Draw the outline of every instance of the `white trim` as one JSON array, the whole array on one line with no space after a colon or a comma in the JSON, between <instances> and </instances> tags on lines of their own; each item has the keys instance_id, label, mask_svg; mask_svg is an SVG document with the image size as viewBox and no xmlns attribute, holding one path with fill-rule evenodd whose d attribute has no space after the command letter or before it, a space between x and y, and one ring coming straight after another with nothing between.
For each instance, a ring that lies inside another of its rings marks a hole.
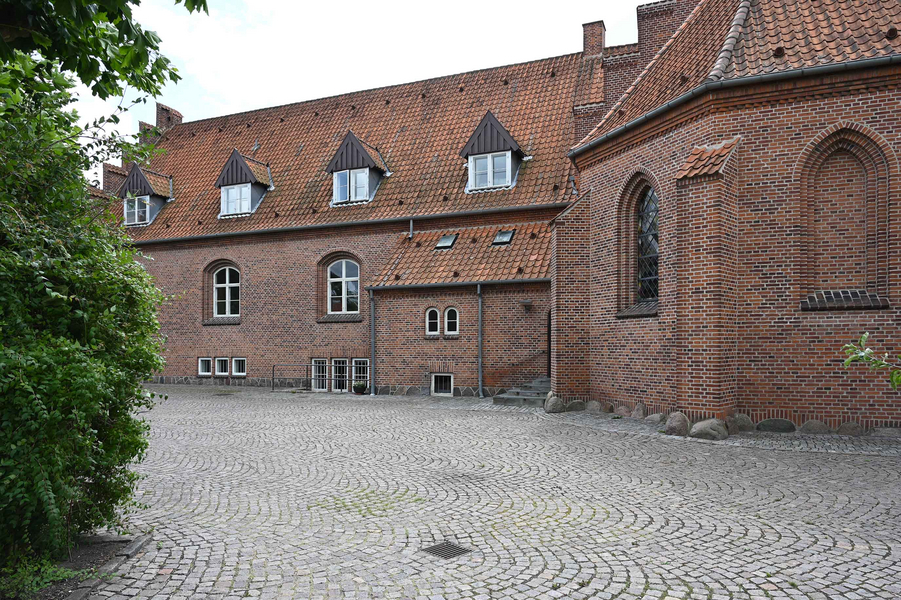
<instances>
[{"instance_id":1,"label":"white trim","mask_svg":"<svg viewBox=\"0 0 901 600\"><path fill-rule=\"evenodd\" d=\"M250 183L239 184L220 187L220 211L219 218L230 216L250 214L252 202L252 192ZM230 211L227 210L227 195L230 190L241 190L239 196L235 203L236 210ZM243 197L246 190L246 199Z\"/></svg>"},{"instance_id":2,"label":"white trim","mask_svg":"<svg viewBox=\"0 0 901 600\"><path fill-rule=\"evenodd\" d=\"M324 358L311 358L311 389L316 392L327 392L329 388L328 360ZM317 387L317 382L324 382L324 387ZM317 372L317 368L321 368L324 367L324 370Z\"/></svg>"},{"instance_id":3,"label":"white trim","mask_svg":"<svg viewBox=\"0 0 901 600\"><path fill-rule=\"evenodd\" d=\"M123 201L123 221L126 226L135 226L146 225L150 223L150 208L149 195L144 195L129 198L127 196ZM144 213L144 220L138 220L138 203L143 203ZM129 222L128 218L129 212L133 214L133 220ZM132 211L128 211L130 203L133 207Z\"/></svg>"},{"instance_id":4,"label":"white trim","mask_svg":"<svg viewBox=\"0 0 901 600\"><path fill-rule=\"evenodd\" d=\"M342 258L334 261L328 265L326 270L328 314L359 314L360 310L360 266L356 261L346 258ZM357 310L348 310L347 306L348 294L348 284L355 282L357 285ZM340 283L342 292L341 295L341 310L332 310L332 283ZM346 263L354 264L357 268L357 277L348 277L346 273ZM341 262L341 277L332 278L331 268Z\"/></svg>"},{"instance_id":5,"label":"white trim","mask_svg":"<svg viewBox=\"0 0 901 600\"><path fill-rule=\"evenodd\" d=\"M212 289L213 291L213 317L239 317L241 300L240 287L241 273L236 267L229 265L224 265L212 273L213 283ZM226 283L217 283L217 274L224 270L231 270L237 273L238 279L237 283L231 283L229 272L226 273ZM218 305L217 290L225 288L225 313L218 313ZM238 311L234 314L231 309L234 294L233 290L238 290Z\"/></svg>"},{"instance_id":6,"label":"white trim","mask_svg":"<svg viewBox=\"0 0 901 600\"><path fill-rule=\"evenodd\" d=\"M337 171L333 172L333 191L332 204L336 205L359 202L366 202L370 200L371 196L369 187L370 177L370 170L368 166L363 168ZM340 174L346 175L346 198L340 200L338 194L339 186L338 179ZM361 173L363 175L365 186L360 194L357 193L357 187L354 182L355 176Z\"/></svg>"},{"instance_id":7,"label":"white trim","mask_svg":"<svg viewBox=\"0 0 901 600\"><path fill-rule=\"evenodd\" d=\"M213 358L209 357L199 357L198 360L198 376L205 377L212 376L213 372ZM202 371L201 365L203 361L209 361L209 367L208 371Z\"/></svg>"},{"instance_id":8,"label":"white trim","mask_svg":"<svg viewBox=\"0 0 901 600\"><path fill-rule=\"evenodd\" d=\"M511 185L512 177L512 152L510 151L471 155L468 159L468 169L469 173L468 180L467 191L482 190L507 187ZM505 156L505 168L504 179L501 181L495 181L495 176L493 167L494 157ZM485 174L486 183L482 185L477 185L476 180L477 175L476 168L476 161L483 158L487 160L487 170L483 171Z\"/></svg>"},{"instance_id":9,"label":"white trim","mask_svg":"<svg viewBox=\"0 0 901 600\"><path fill-rule=\"evenodd\" d=\"M333 393L345 393L350 391L350 361L346 358L332 358L332 370L331 385ZM343 378L339 378L337 373L338 367L343 367L344 371L344 375ZM343 383L343 389L336 386L339 382Z\"/></svg>"},{"instance_id":10,"label":"white trim","mask_svg":"<svg viewBox=\"0 0 901 600\"><path fill-rule=\"evenodd\" d=\"M232 357L231 363L232 367L232 375L235 376L246 377L247 371L247 359L243 357ZM244 361L244 367L242 371L239 371L237 367L237 361Z\"/></svg>"},{"instance_id":11,"label":"white trim","mask_svg":"<svg viewBox=\"0 0 901 600\"><path fill-rule=\"evenodd\" d=\"M425 316L426 324L425 322L426 332L426 336L436 336L440 335L441 327L441 314L439 310L435 307L429 307L425 312ZM434 331L430 330L429 315L433 310L435 312L437 317L435 321L436 328Z\"/></svg>"},{"instance_id":12,"label":"white trim","mask_svg":"<svg viewBox=\"0 0 901 600\"><path fill-rule=\"evenodd\" d=\"M452 397L454 388L454 375L449 373L432 373L430 380L430 395L437 396ZM435 378L436 376L446 377L450 377L450 393L441 392L443 393L435 393Z\"/></svg>"},{"instance_id":13,"label":"white trim","mask_svg":"<svg viewBox=\"0 0 901 600\"><path fill-rule=\"evenodd\" d=\"M219 377L224 376L229 376L229 372L228 370L230 362L228 357L216 357L214 360L214 368L215 370L214 375ZM226 371L223 372L219 370L219 361L225 361Z\"/></svg>"},{"instance_id":14,"label":"white trim","mask_svg":"<svg viewBox=\"0 0 901 600\"><path fill-rule=\"evenodd\" d=\"M458 308L454 307L447 307L444 312L444 321L445 327L444 331L445 335L459 335L460 329L460 312ZM456 319L454 320L456 324L456 328L453 332L448 328L448 324L449 320L447 315L450 310L456 311Z\"/></svg>"}]
</instances>

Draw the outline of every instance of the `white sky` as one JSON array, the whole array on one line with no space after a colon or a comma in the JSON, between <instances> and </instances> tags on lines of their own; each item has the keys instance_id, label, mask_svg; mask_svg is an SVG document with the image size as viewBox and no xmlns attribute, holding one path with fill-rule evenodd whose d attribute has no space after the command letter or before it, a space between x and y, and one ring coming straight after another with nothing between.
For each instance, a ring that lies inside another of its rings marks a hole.
<instances>
[{"instance_id":1,"label":"white sky","mask_svg":"<svg viewBox=\"0 0 901 600\"><path fill-rule=\"evenodd\" d=\"M566 54L582 50L582 23L604 19L607 30L607 45L630 43L637 40L636 0L538 2L531 0L516 3L461 0L446 2L357 1L305 2L298 0L209 0L209 15L190 13L170 0L147 0L134 11L140 24L162 37L161 51L174 63L183 79L166 87L158 100L182 112L187 121L502 65ZM84 120L111 113L119 101L101 102L82 87L76 108ZM152 100L130 110L118 128L123 133L136 133L138 120L154 123L156 113Z\"/></svg>"}]
</instances>

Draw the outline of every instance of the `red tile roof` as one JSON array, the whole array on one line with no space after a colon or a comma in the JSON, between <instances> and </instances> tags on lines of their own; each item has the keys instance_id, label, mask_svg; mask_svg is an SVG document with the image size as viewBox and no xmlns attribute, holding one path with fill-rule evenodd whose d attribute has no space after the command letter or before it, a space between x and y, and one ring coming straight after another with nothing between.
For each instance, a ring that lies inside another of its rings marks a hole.
<instances>
[{"instance_id":1,"label":"red tile roof","mask_svg":"<svg viewBox=\"0 0 901 600\"><path fill-rule=\"evenodd\" d=\"M373 281L373 286L412 286L448 283L543 279L549 276L551 229L547 222L450 229L438 231L414 232L412 240L405 235L400 237L393 253L382 273ZM491 245L497 233L506 230L516 230L509 245ZM439 250L435 247L441 236L457 233L457 238L451 249Z\"/></svg>"},{"instance_id":2,"label":"red tile roof","mask_svg":"<svg viewBox=\"0 0 901 600\"><path fill-rule=\"evenodd\" d=\"M142 168L141 170L155 194L168 199L171 195L170 182L169 176L150 170L146 168Z\"/></svg>"},{"instance_id":3,"label":"red tile roof","mask_svg":"<svg viewBox=\"0 0 901 600\"><path fill-rule=\"evenodd\" d=\"M567 202L573 192L574 167L565 155L573 137L572 109L581 63L581 53L512 65L175 125L164 133L157 145L166 151L152 160L152 169L174 175L175 201L166 205L151 225L131 232L137 241L144 240L459 212L473 210ZM488 109L492 111L532 159L522 165L515 188L480 194L464 194L467 177L465 162L457 155ZM383 180L372 202L331 208L332 178L324 170L350 129L376 151L392 174ZM213 185L222 167L222 160L233 149L270 165L275 186L252 216L219 220L219 194Z\"/></svg>"},{"instance_id":4,"label":"red tile roof","mask_svg":"<svg viewBox=\"0 0 901 600\"><path fill-rule=\"evenodd\" d=\"M890 38L887 32L901 23L901 1L892 0L702 0L693 12L592 132L576 145L577 149L708 82L884 56L901 52L901 37Z\"/></svg>"},{"instance_id":5,"label":"red tile roof","mask_svg":"<svg viewBox=\"0 0 901 600\"><path fill-rule=\"evenodd\" d=\"M254 177L261 183L272 185L272 181L270 177L268 168L266 164L244 155L241 155Z\"/></svg>"},{"instance_id":6,"label":"red tile roof","mask_svg":"<svg viewBox=\"0 0 901 600\"><path fill-rule=\"evenodd\" d=\"M712 175L720 172L739 143L741 137L736 137L731 140L712 146L695 147L676 175L676 180L706 175Z\"/></svg>"}]
</instances>

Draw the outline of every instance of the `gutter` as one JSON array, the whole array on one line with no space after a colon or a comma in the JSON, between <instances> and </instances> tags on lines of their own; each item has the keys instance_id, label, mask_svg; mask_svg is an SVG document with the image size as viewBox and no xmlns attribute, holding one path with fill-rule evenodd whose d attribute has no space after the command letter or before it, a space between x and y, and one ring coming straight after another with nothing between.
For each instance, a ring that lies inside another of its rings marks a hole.
<instances>
[{"instance_id":1,"label":"gutter","mask_svg":"<svg viewBox=\"0 0 901 600\"><path fill-rule=\"evenodd\" d=\"M167 243L177 243L191 241L218 239L250 235L271 234L322 229L380 224L400 223L413 220L410 216L371 220L362 220L266 229L230 232L192 236L133 241L133 246L142 246ZM564 208L569 206L571 202L558 202L541 204L466 211L428 215L418 215L414 217L421 220L447 218L452 218L533 210Z\"/></svg>"},{"instance_id":2,"label":"gutter","mask_svg":"<svg viewBox=\"0 0 901 600\"><path fill-rule=\"evenodd\" d=\"M451 287L476 286L490 285L513 284L546 283L550 283L552 278L536 278L534 279L519 279L503 280L473 281L419 284L401 285L373 286L366 286L364 289L371 291L409 289L421 289Z\"/></svg>"},{"instance_id":3,"label":"gutter","mask_svg":"<svg viewBox=\"0 0 901 600\"><path fill-rule=\"evenodd\" d=\"M594 140L567 152L567 156L572 159L643 124L664 113L710 91L763 83L774 82L810 76L826 75L854 70L901 64L901 53L893 55L848 62L789 70L728 80L708 81L659 107L613 130Z\"/></svg>"}]
</instances>

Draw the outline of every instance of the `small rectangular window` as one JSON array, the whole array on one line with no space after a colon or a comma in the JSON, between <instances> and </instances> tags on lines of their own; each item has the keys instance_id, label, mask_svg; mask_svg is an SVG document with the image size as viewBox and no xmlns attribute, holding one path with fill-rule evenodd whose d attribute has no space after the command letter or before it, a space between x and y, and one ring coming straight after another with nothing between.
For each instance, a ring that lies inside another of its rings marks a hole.
<instances>
[{"instance_id":1,"label":"small rectangular window","mask_svg":"<svg viewBox=\"0 0 901 600\"><path fill-rule=\"evenodd\" d=\"M435 249L450 249L454 244L457 238L457 234L448 234L441 237L436 245Z\"/></svg>"},{"instance_id":2,"label":"small rectangular window","mask_svg":"<svg viewBox=\"0 0 901 600\"><path fill-rule=\"evenodd\" d=\"M511 182L511 152L503 152L469 156L469 189L482 189L509 186Z\"/></svg>"},{"instance_id":3,"label":"small rectangular window","mask_svg":"<svg viewBox=\"0 0 901 600\"><path fill-rule=\"evenodd\" d=\"M216 367L215 376L229 376L229 358L215 358L215 369Z\"/></svg>"},{"instance_id":4,"label":"small rectangular window","mask_svg":"<svg viewBox=\"0 0 901 600\"><path fill-rule=\"evenodd\" d=\"M324 392L328 390L328 363L327 359L321 358L314 358L312 361L312 387L313 391L317 391Z\"/></svg>"},{"instance_id":5,"label":"small rectangular window","mask_svg":"<svg viewBox=\"0 0 901 600\"><path fill-rule=\"evenodd\" d=\"M221 187L221 215L226 215L245 214L250 212L251 198L251 183L228 186Z\"/></svg>"},{"instance_id":6,"label":"small rectangular window","mask_svg":"<svg viewBox=\"0 0 901 600\"><path fill-rule=\"evenodd\" d=\"M369 188L369 169L365 168L351 171L351 176L353 187L351 197L353 201L369 200L368 186Z\"/></svg>"},{"instance_id":7,"label":"small rectangular window","mask_svg":"<svg viewBox=\"0 0 901 600\"><path fill-rule=\"evenodd\" d=\"M246 376L246 358L232 358L232 376Z\"/></svg>"},{"instance_id":8,"label":"small rectangular window","mask_svg":"<svg viewBox=\"0 0 901 600\"><path fill-rule=\"evenodd\" d=\"M349 190L348 171L338 171L333 174L333 200L335 203L346 202L349 198Z\"/></svg>"},{"instance_id":9,"label":"small rectangular window","mask_svg":"<svg viewBox=\"0 0 901 600\"><path fill-rule=\"evenodd\" d=\"M507 245L511 243L515 230L502 230L497 233L491 245Z\"/></svg>"},{"instance_id":10,"label":"small rectangular window","mask_svg":"<svg viewBox=\"0 0 901 600\"><path fill-rule=\"evenodd\" d=\"M432 374L432 379L431 394L437 396L453 396L453 374Z\"/></svg>"},{"instance_id":11,"label":"small rectangular window","mask_svg":"<svg viewBox=\"0 0 901 600\"><path fill-rule=\"evenodd\" d=\"M125 225L133 225L146 224L149 220L149 196L144 195L133 198L126 198L123 202L124 212Z\"/></svg>"},{"instance_id":12,"label":"small rectangular window","mask_svg":"<svg viewBox=\"0 0 901 600\"><path fill-rule=\"evenodd\" d=\"M198 358L198 376L212 376L212 358Z\"/></svg>"}]
</instances>

